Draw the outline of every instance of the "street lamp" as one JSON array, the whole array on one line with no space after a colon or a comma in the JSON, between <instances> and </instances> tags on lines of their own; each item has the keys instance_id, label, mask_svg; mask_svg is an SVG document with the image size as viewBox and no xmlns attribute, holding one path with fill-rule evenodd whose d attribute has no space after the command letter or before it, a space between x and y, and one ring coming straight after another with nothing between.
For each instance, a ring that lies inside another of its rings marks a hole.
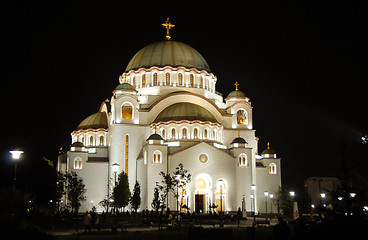
<instances>
[{"instance_id":1,"label":"street lamp","mask_svg":"<svg viewBox=\"0 0 368 240\"><path fill-rule=\"evenodd\" d=\"M251 185L251 190L253 191L252 196L253 194L253 206L254 210L253 215L253 226L254 228L256 224L255 211L255 195L256 185L254 184Z\"/></svg>"},{"instance_id":2,"label":"street lamp","mask_svg":"<svg viewBox=\"0 0 368 240\"><path fill-rule=\"evenodd\" d=\"M266 191L264 192L265 198L265 211L267 215L267 198L269 194L268 191ZM267 216L266 214L266 218L267 220Z\"/></svg>"},{"instance_id":3,"label":"street lamp","mask_svg":"<svg viewBox=\"0 0 368 240\"><path fill-rule=\"evenodd\" d=\"M115 187L117 183L116 180L116 175L119 170L120 166L119 164L115 162L115 163L111 165L112 170L114 173L114 177Z\"/></svg>"},{"instance_id":4,"label":"street lamp","mask_svg":"<svg viewBox=\"0 0 368 240\"><path fill-rule=\"evenodd\" d=\"M13 185L15 191L16 189L16 182L17 178L16 180L17 163L19 159L21 154L24 153L23 151L19 150L11 150L13 151L8 151L10 152L15 163L14 174L14 180Z\"/></svg>"}]
</instances>

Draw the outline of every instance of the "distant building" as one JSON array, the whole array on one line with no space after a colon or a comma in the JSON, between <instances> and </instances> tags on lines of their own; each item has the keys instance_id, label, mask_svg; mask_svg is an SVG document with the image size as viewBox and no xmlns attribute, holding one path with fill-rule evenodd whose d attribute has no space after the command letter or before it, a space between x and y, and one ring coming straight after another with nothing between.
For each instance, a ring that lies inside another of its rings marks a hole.
<instances>
[{"instance_id":1,"label":"distant building","mask_svg":"<svg viewBox=\"0 0 368 240\"><path fill-rule=\"evenodd\" d=\"M64 172L74 171L83 178L86 185L87 201L83 202L80 211L90 210L94 205L98 211L104 210L97 204L112 192L114 175L111 165L117 163L120 167L119 171L127 172L131 189L136 181L140 182L142 203L140 209L152 209L151 204L156 183L162 180L161 171L172 173L181 162L192 176L192 181L179 191L186 195L178 201L190 207L190 211L207 213L213 204L217 205L217 211L235 211L241 206L247 211L265 212L265 193L276 194L281 186L281 168L280 159L270 147L258 155L258 139L253 128L252 106L250 100L243 91L238 90L238 86L224 99L221 93L216 91L217 78L212 72L203 56L196 50L185 43L174 41L168 39L151 44L138 51L130 61L120 78L110 100L102 103L98 112L91 115L81 122L71 134L71 147L69 151L59 156L58 170ZM176 199L169 195L169 207L176 211ZM251 184L256 185L254 207L252 198ZM229 71L238 71L241 78L242 69L229 69ZM233 84L233 79L222 80Z\"/></svg>"},{"instance_id":2,"label":"distant building","mask_svg":"<svg viewBox=\"0 0 368 240\"><path fill-rule=\"evenodd\" d=\"M330 194L329 193L338 191L341 185L341 181L339 178L335 177L310 177L305 180L305 186L307 190L309 196L311 200L311 204L317 206L328 202L330 198Z\"/></svg>"}]
</instances>

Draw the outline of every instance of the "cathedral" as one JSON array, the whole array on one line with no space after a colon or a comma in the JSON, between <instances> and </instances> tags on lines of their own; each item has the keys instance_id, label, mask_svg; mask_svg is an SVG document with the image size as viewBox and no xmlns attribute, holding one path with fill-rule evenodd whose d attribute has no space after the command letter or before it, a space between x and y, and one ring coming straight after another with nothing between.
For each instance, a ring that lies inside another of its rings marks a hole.
<instances>
[{"instance_id":1,"label":"cathedral","mask_svg":"<svg viewBox=\"0 0 368 240\"><path fill-rule=\"evenodd\" d=\"M239 84L235 82L235 89L225 98L216 89L217 79L204 58L197 50L184 43L172 40L169 31L174 25L168 20L162 24L167 30L166 40L153 43L139 50L131 59L112 93L111 99L103 102L98 111L84 119L71 134L71 146L67 152L59 155L57 169L61 172L75 171L83 180L86 186L86 201L82 202L79 212L89 211L94 207L99 211L105 210L98 203L111 194L114 184L114 177L123 171L128 175L131 191L137 180L141 185L141 203L140 210L151 210L156 184L162 181L161 171L172 174L181 162L191 175L191 181L180 185L180 195L178 199L169 193L168 203L171 210L205 213L211 211L236 212L240 207L243 212L277 212L276 207L272 208L272 201L281 186L281 167L280 160L269 146L259 154L258 142L253 125L252 107L250 99L239 88ZM177 210L178 202L188 208Z\"/></svg>"}]
</instances>

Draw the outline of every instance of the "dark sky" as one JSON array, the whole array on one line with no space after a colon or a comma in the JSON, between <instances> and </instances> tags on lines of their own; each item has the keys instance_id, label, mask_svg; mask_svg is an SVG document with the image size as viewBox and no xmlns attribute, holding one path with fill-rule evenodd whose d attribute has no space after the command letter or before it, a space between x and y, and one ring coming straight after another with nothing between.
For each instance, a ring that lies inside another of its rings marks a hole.
<instances>
[{"instance_id":1,"label":"dark sky","mask_svg":"<svg viewBox=\"0 0 368 240\"><path fill-rule=\"evenodd\" d=\"M362 177L367 164L368 149L360 143L361 135L368 132L367 95L367 35L367 1L241 1L241 4L228 1L202 3L185 1L168 2L122 1L69 1L45 1L2 1L0 8L2 41L0 86L2 117L1 160L6 162L6 151L15 147L23 148L30 156L45 156L55 161L60 146L67 146L70 142L70 134L84 118L98 111L101 101L110 97L129 61L138 50L153 42L164 40L165 30L161 25L168 16L176 27L171 31L173 40L181 41L197 49L204 57L218 80L216 88L226 96L233 90L235 81L241 83L239 87L252 100L255 134L260 138L259 147L262 152L268 141L282 159L283 181L288 186L299 184L308 176L342 176L342 153L348 166L360 185L368 184ZM3 172L10 168L9 164L2 164Z\"/></svg>"}]
</instances>

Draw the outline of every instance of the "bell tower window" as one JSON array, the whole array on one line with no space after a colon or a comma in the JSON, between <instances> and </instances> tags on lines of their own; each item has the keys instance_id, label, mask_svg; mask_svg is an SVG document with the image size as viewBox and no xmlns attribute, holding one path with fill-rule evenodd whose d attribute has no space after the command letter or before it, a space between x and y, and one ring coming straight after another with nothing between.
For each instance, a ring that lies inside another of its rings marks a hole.
<instances>
[{"instance_id":1,"label":"bell tower window","mask_svg":"<svg viewBox=\"0 0 368 240\"><path fill-rule=\"evenodd\" d=\"M122 119L132 119L133 117L133 108L131 104L129 103L124 103L122 106Z\"/></svg>"}]
</instances>

